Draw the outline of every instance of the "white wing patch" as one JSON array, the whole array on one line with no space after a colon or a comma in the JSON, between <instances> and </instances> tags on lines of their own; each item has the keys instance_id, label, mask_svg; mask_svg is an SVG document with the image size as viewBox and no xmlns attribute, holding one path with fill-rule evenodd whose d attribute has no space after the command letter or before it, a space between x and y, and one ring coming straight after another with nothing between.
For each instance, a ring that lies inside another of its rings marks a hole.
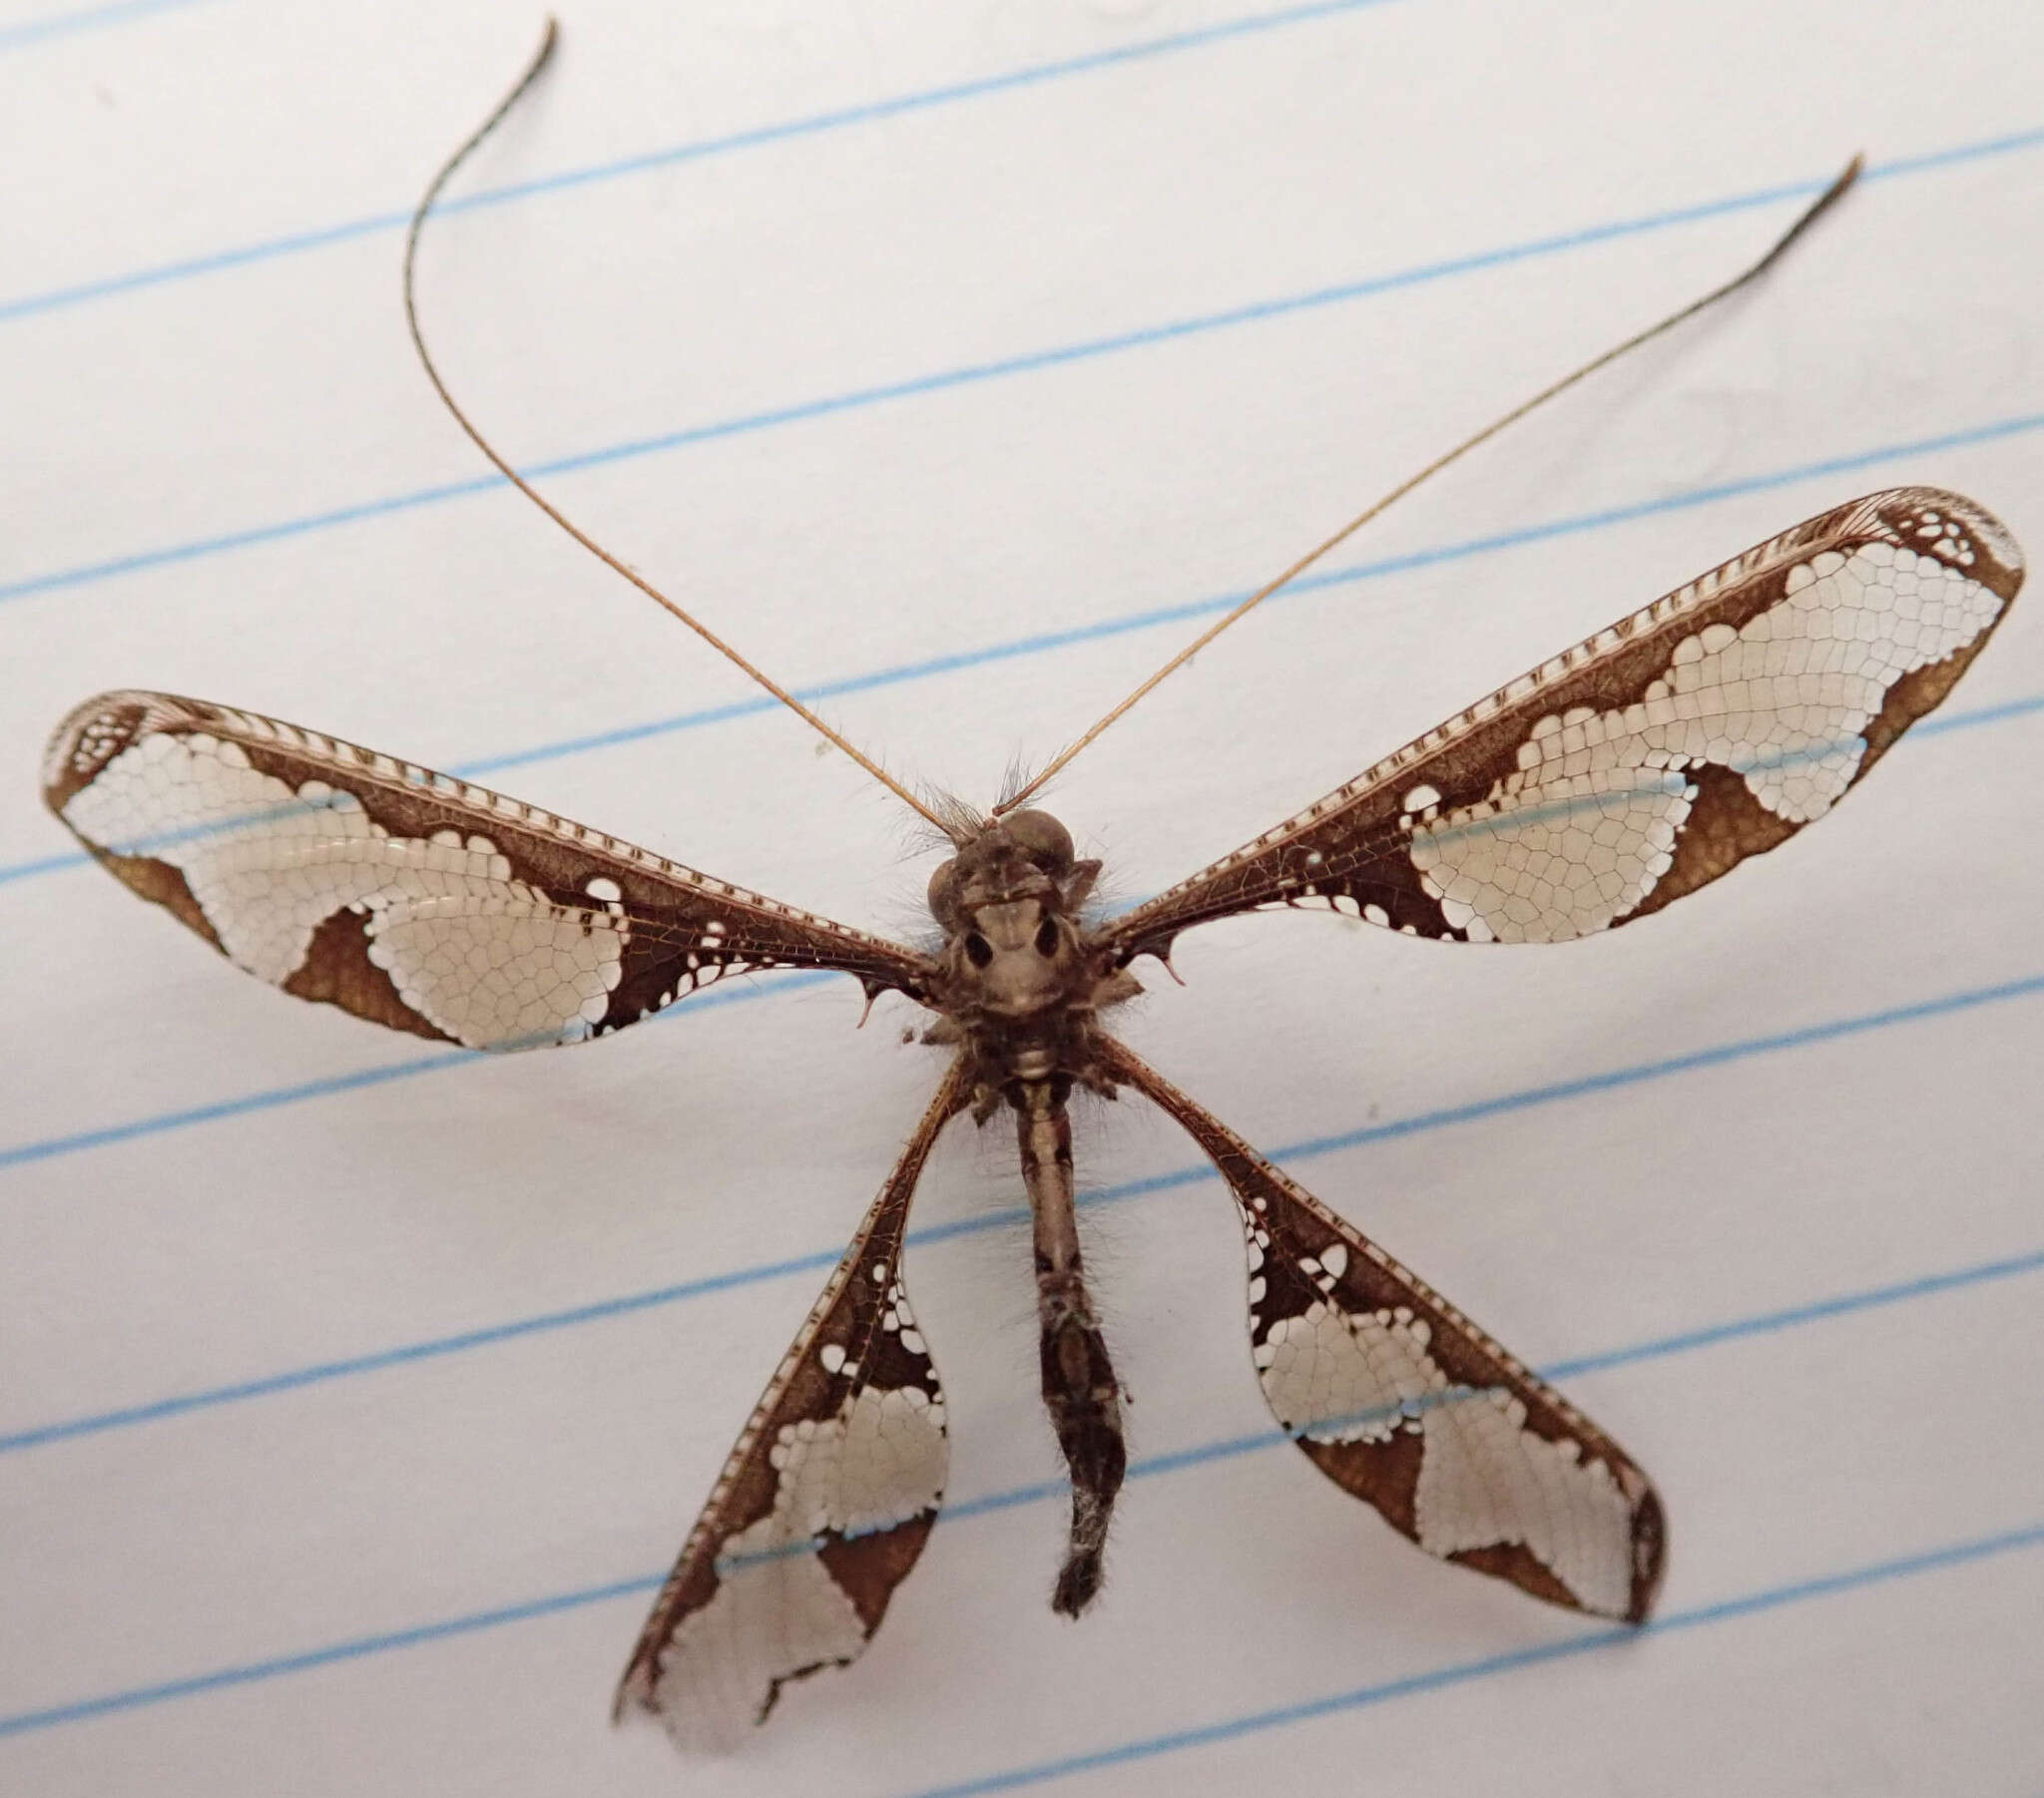
<instances>
[{"instance_id":1,"label":"white wing patch","mask_svg":"<svg viewBox=\"0 0 2044 1798\"><path fill-rule=\"evenodd\" d=\"M1134 1085L1181 1123L1214 1160L1236 1198L1246 1237L1250 1340L1259 1382L1278 1422L1323 1474L1428 1553L1512 1582L1546 1601L1638 1622L1649 1614L1665 1560L1665 1518L1649 1481L1618 1444L1455 1308L1121 1045L1107 1038L1101 1058L1114 1079Z\"/></svg>"},{"instance_id":2,"label":"white wing patch","mask_svg":"<svg viewBox=\"0 0 2044 1798\"><path fill-rule=\"evenodd\" d=\"M1384 1442L1399 1429L1417 1422L1448 1383L1426 1352L1428 1326L1407 1310L1353 1316L1322 1300L1300 1315L1277 1319L1254 1350L1266 1396L1280 1424L1293 1433L1318 1442Z\"/></svg>"},{"instance_id":3,"label":"white wing patch","mask_svg":"<svg viewBox=\"0 0 2044 1798\"><path fill-rule=\"evenodd\" d=\"M660 1655L656 1694L668 1732L683 1749L730 1750L746 1737L783 1682L819 1667L847 1662L859 1654L871 1629L817 1551L827 1542L883 1533L937 1509L948 1462L942 1400L920 1386L856 1389L836 1415L822 1421L803 1419L781 1426L768 1453L776 1479L772 1511L724 1541L718 1556L719 1588L707 1604L684 1619Z\"/></svg>"},{"instance_id":4,"label":"white wing patch","mask_svg":"<svg viewBox=\"0 0 2044 1798\"><path fill-rule=\"evenodd\" d=\"M1585 1610L1624 1616L1630 1601L1633 1573L1633 1504L1602 1462L1585 1462L1575 1441L1551 1441L1526 1428L1527 1407L1507 1389L1456 1387L1429 1353L1430 1325L1405 1307L1352 1315L1324 1298L1300 1314L1275 1319L1254 1346L1260 1379L1274 1414L1291 1435L1309 1442L1385 1445L1401 1432L1419 1434L1423 1444L1414 1498L1416 1540L1441 1558L1502 1544L1521 1545L1562 1581ZM1320 1271L1338 1244L1302 1270L1317 1284L1330 1286L1341 1270ZM1249 1244L1253 1271L1262 1266L1266 1245L1253 1227Z\"/></svg>"},{"instance_id":5,"label":"white wing patch","mask_svg":"<svg viewBox=\"0 0 2044 1798\"><path fill-rule=\"evenodd\" d=\"M852 1601L813 1554L799 1552L756 1561L737 1576L727 1573L710 1602L687 1619L659 1660L661 1719L671 1740L685 1752L726 1754L739 1748L762 1719L759 1694L807 1669L851 1661L862 1649L868 1632ZM666 1698L669 1686L687 1691L686 1703ZM774 1522L769 1517L754 1527L757 1533Z\"/></svg>"},{"instance_id":6,"label":"white wing patch","mask_svg":"<svg viewBox=\"0 0 2044 1798\"><path fill-rule=\"evenodd\" d=\"M1440 1558L1501 1544L1520 1544L1557 1576L1586 1610L1609 1616L1626 1615L1633 1581L1633 1504L1603 1461L1584 1461L1576 1441L1546 1439L1525 1427L1526 1405L1504 1389L1464 1393L1424 1411L1420 1422L1425 1444L1415 1499L1419 1544Z\"/></svg>"},{"instance_id":7,"label":"white wing patch","mask_svg":"<svg viewBox=\"0 0 2044 1798\"><path fill-rule=\"evenodd\" d=\"M585 1038L602 1019L621 976L628 924L606 907L565 907L511 875L509 862L487 837L445 830L428 839L393 837L368 817L356 797L314 779L296 787L253 767L240 745L203 733L155 732L137 739L69 800L62 815L85 840L115 855L151 857L177 868L231 960L277 986L303 966L318 926L345 909L362 916L369 961L386 972L403 1003L455 1041L475 1049L516 1048Z\"/></svg>"},{"instance_id":8,"label":"white wing patch","mask_svg":"<svg viewBox=\"0 0 2044 1798\"><path fill-rule=\"evenodd\" d=\"M1541 718L1518 750L1518 768L1479 803L1411 818L1411 859L1450 925L1478 941L1560 941L1599 930L1638 907L1669 868L1698 790L1684 772L1709 763L1740 773L1755 801L1788 823L1819 818L1851 783L1866 745L1863 733L1897 680L1973 643L1997 617L2005 600L1963 572L1973 554L1960 537L1937 537L1926 553L1881 542L1820 554L1788 571L1785 599L1738 629L1719 623L1679 643L1666 674L1634 704L1604 712L1585 706Z\"/></svg>"},{"instance_id":9,"label":"white wing patch","mask_svg":"<svg viewBox=\"0 0 2044 1798\"><path fill-rule=\"evenodd\" d=\"M925 1532L940 1504L949 1463L942 1389L910 1311L897 1266L878 1258L849 1274L865 1254L859 1238L814 1314L822 1329L805 1328L778 1376L809 1360L828 1377L835 1408L780 1421L763 1442L743 1438L703 1520L711 1528L730 1488L764 1455L771 1483L770 1505L748 1526L721 1535L714 1557L714 1590L675 1613L655 1654L645 1701L684 1750L730 1751L766 1717L785 1683L822 1668L846 1664L862 1651L878 1615L862 1613L856 1591L880 1602L919 1553L920 1534L896 1562L889 1535L910 1526ZM839 1295L848 1279L863 1279L880 1298L861 1362L850 1358L832 1326ZM937 1123L911 1150L918 1164L943 1118L932 1108ZM897 1247L907 1188L891 1219Z\"/></svg>"}]
</instances>

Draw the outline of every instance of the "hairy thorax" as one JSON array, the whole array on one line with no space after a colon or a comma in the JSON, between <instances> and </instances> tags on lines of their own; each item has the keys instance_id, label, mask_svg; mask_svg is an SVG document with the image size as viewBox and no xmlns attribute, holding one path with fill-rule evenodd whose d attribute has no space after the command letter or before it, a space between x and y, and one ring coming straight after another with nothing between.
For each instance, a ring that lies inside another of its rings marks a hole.
<instances>
[{"instance_id":1,"label":"hairy thorax","mask_svg":"<svg viewBox=\"0 0 2044 1798\"><path fill-rule=\"evenodd\" d=\"M1064 1080L1104 1089L1095 1043L1095 1015L1141 991L1133 977L1114 968L1112 951L1092 941L1079 916L1101 869L1098 860L1076 860L1069 831L1047 812L1023 809L991 823L935 871L929 886L929 908L946 935L929 999L943 1017L924 1040L963 1046L975 1059L975 1110L983 1119L1019 1086Z\"/></svg>"}]
</instances>

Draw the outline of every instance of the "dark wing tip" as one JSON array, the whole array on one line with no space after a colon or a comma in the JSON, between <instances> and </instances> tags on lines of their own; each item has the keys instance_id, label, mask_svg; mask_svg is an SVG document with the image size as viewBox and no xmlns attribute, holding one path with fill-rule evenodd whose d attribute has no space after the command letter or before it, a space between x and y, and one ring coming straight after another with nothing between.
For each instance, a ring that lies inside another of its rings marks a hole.
<instances>
[{"instance_id":1,"label":"dark wing tip","mask_svg":"<svg viewBox=\"0 0 2044 1798\"><path fill-rule=\"evenodd\" d=\"M150 730L186 716L184 704L172 696L138 689L117 689L98 694L77 705L56 727L45 750L41 772L44 801L59 816L72 798L95 779L107 764Z\"/></svg>"},{"instance_id":2,"label":"dark wing tip","mask_svg":"<svg viewBox=\"0 0 2044 1798\"><path fill-rule=\"evenodd\" d=\"M2026 573L2025 555L2010 529L1978 501L1952 491L1933 487L1907 487L1874 494L1859 502L1858 507L1874 512L1887 533L1898 543L1922 552L1934 551L1965 575L1989 588L2006 602L2014 600Z\"/></svg>"},{"instance_id":3,"label":"dark wing tip","mask_svg":"<svg viewBox=\"0 0 2044 1798\"><path fill-rule=\"evenodd\" d=\"M643 1642L626 1666L614 1693L611 1709L612 1726L623 1724L629 1709L656 1715L658 1708L654 1692L654 1661Z\"/></svg>"},{"instance_id":4,"label":"dark wing tip","mask_svg":"<svg viewBox=\"0 0 2044 1798\"><path fill-rule=\"evenodd\" d=\"M1630 1602L1625 1617L1627 1622L1637 1625L1647 1622L1657 1598L1666 1570L1667 1536L1665 1513L1657 1492L1649 1484L1635 1508L1632 1533L1634 1569Z\"/></svg>"}]
</instances>

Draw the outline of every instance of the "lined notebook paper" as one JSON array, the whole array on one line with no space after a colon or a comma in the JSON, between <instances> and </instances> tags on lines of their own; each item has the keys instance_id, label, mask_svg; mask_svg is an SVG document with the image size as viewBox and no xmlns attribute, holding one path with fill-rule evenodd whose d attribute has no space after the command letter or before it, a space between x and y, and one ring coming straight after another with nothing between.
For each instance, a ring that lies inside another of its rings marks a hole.
<instances>
[{"instance_id":1,"label":"lined notebook paper","mask_svg":"<svg viewBox=\"0 0 2044 1798\"><path fill-rule=\"evenodd\" d=\"M234 702L464 774L731 880L892 937L913 933L933 853L889 797L490 478L410 360L397 297L402 219L428 173L490 107L538 38L537 11L229 0L57 9L45 0L0 15L8 228L0 286L7 531L0 552L0 950L13 1029L0 1110L0 1788L44 1794L1277 1792L2034 1794L2044 1779L2044 1214L2038 1207L2044 643L2027 597L1953 696L1823 825L1637 930L1541 951L1415 943L1316 914L1254 916L1191 933L1125 1028L1137 1050L1563 1386L1652 1472L1670 1509L1670 1573L1653 1626L1610 1631L1417 1554L1276 1437L1245 1346L1240 1230L1193 1145L1134 1098L1077 1117L1088 1253L1129 1397L1134 1457L1101 1602L1076 1626L1046 1607L1063 1532L1011 1130L954 1128L929 1165L905 1262L951 1406L950 1511L860 1662L797 1686L737 1756L683 1762L654 1727L607 1723L616 1672L725 1452L938 1077L909 1007L824 976L735 980L624 1037L565 1053L473 1058L280 998L84 862L35 793L42 738L87 693L132 684ZM1589 385L1453 471L1199 658L1077 761L1050 797L1127 904L1237 845L1529 666L1807 515L1906 482L1956 487L2044 548L2042 22L2020 8L1949 20L1896 4L1489 5L1473 0L845 6L569 4L554 71L457 184L422 252L421 308L455 391L564 508L902 774L987 802L1011 761L1039 764L1209 620L1461 433L1744 264L1857 149L1869 179L1761 288Z\"/></svg>"}]
</instances>

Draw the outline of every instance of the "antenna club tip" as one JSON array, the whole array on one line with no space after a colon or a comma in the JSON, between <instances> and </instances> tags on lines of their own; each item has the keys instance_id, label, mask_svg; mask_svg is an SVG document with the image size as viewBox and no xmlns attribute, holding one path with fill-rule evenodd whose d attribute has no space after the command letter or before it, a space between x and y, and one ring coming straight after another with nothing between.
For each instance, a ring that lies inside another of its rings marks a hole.
<instances>
[{"instance_id":1,"label":"antenna club tip","mask_svg":"<svg viewBox=\"0 0 2044 1798\"><path fill-rule=\"evenodd\" d=\"M520 92L538 78L549 66L555 54L561 35L558 17L550 12L545 16L542 36L519 86Z\"/></svg>"},{"instance_id":2,"label":"antenna club tip","mask_svg":"<svg viewBox=\"0 0 2044 1798\"><path fill-rule=\"evenodd\" d=\"M1827 203L1841 196L1857 182L1865 171L1866 159L1864 151L1857 151L1852 156L1842 171L1831 184L1824 197L1824 202Z\"/></svg>"}]
</instances>

